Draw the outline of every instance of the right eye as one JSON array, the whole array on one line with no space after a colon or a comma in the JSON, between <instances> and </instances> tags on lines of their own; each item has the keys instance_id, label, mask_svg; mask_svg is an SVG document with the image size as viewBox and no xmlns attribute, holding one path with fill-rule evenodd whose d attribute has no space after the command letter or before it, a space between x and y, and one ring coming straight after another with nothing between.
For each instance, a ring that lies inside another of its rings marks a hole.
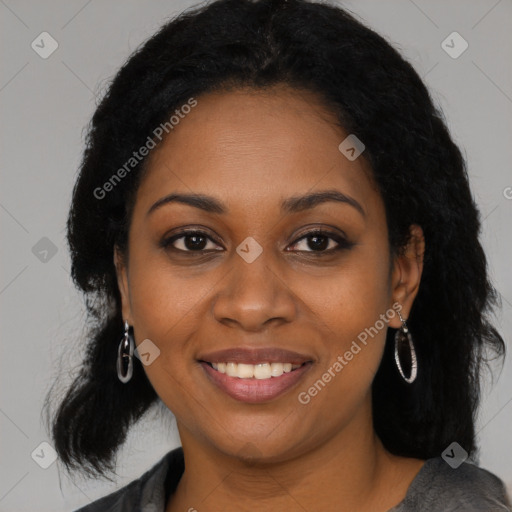
<instances>
[{"instance_id":1,"label":"right eye","mask_svg":"<svg viewBox=\"0 0 512 512\"><path fill-rule=\"evenodd\" d=\"M197 230L185 230L166 238L159 244L164 248L184 252L211 252L212 248L208 249L206 247L209 241L215 244L213 240L206 232ZM178 240L181 247L178 247L174 245ZM212 249L216 251L219 249Z\"/></svg>"}]
</instances>

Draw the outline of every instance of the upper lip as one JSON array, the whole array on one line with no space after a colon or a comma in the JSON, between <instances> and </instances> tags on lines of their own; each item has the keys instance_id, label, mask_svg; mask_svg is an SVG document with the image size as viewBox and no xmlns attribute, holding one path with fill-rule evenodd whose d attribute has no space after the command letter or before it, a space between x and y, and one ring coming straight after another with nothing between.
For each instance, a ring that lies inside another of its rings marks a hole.
<instances>
[{"instance_id":1,"label":"upper lip","mask_svg":"<svg viewBox=\"0 0 512 512\"><path fill-rule=\"evenodd\" d=\"M276 362L298 364L302 364L306 362L312 361L312 357L296 352L273 347L256 348L238 347L237 348L225 349L207 353L199 356L198 360L211 363L224 362L232 362L246 364L269 363Z\"/></svg>"}]
</instances>

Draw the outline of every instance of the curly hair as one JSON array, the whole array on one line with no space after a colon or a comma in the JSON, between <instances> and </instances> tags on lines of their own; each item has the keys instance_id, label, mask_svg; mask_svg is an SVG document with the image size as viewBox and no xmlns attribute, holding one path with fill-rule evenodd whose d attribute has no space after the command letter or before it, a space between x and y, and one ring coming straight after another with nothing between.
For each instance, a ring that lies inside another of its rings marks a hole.
<instances>
[{"instance_id":1,"label":"curly hair","mask_svg":"<svg viewBox=\"0 0 512 512\"><path fill-rule=\"evenodd\" d=\"M134 378L126 385L118 380L115 368L118 344L124 325L113 257L116 244L125 254L135 195L148 159L144 158L101 200L93 191L108 181L168 116L189 99L209 92L239 87L266 88L279 83L314 92L336 117L340 126L363 141L366 147L363 157L368 161L385 206L391 254L398 254L407 242L411 223L422 226L426 242L421 284L407 323L414 337L421 372L412 386L404 383L393 364L393 328L388 329L383 359L372 386L374 429L386 448L394 454L425 459L437 456L455 440L471 454L477 453L474 424L480 397L481 371L489 353L504 356L505 342L487 317L501 301L488 276L486 256L479 241L481 217L471 193L464 158L448 132L445 120L418 74L391 44L342 8L306 0L220 0L188 10L166 23L132 55L114 77L91 120L80 170L74 189L67 225L67 238L71 254L73 282L84 295L88 316L86 353L80 371L48 421L56 451L67 469L102 477L114 468L114 459L130 428L159 399L138 359L134 358ZM48 393L44 406L49 409L52 399Z\"/></svg>"}]
</instances>

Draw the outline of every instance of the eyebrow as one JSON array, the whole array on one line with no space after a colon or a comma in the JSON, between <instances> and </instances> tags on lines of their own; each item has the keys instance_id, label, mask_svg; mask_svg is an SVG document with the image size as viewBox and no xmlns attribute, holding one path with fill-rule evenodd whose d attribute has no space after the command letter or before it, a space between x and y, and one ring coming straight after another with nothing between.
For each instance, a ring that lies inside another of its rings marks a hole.
<instances>
[{"instance_id":1,"label":"eyebrow","mask_svg":"<svg viewBox=\"0 0 512 512\"><path fill-rule=\"evenodd\" d=\"M316 192L300 196L295 196L285 199L281 205L281 211L289 214L311 209L321 204L328 202L336 202L348 204L354 208L364 217L366 217L366 213L360 203L352 197L345 194L335 189L330 189ZM230 211L223 202L213 197L202 194L192 193L172 193L156 201L150 208L146 214L149 215L156 210L168 204L175 202L188 205L210 213L221 214L225 214Z\"/></svg>"}]
</instances>

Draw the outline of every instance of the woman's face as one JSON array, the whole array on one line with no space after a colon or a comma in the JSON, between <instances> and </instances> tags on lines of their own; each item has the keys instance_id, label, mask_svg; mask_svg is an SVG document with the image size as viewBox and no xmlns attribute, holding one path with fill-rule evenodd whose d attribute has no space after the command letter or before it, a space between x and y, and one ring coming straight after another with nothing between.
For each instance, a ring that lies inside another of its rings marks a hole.
<instances>
[{"instance_id":1,"label":"woman's face","mask_svg":"<svg viewBox=\"0 0 512 512\"><path fill-rule=\"evenodd\" d=\"M371 420L371 384L382 357L387 325L400 326L393 304L400 301L406 318L414 296L406 286L408 268L390 260L384 203L368 177L368 165L363 158L349 159L337 147L347 137L311 93L300 93L281 85L265 91L243 90L199 96L196 105L150 155L148 171L138 190L129 234L129 261L127 266L116 256L119 284L123 300L123 317L133 326L137 346L146 340L142 350L147 376L162 401L176 416L182 440L189 437L229 455L254 455L277 461L295 456L345 432L361 433ZM209 196L202 208L180 201L158 202L172 194ZM299 200L304 196L327 191L342 200ZM255 371L260 378L241 378L233 375L250 375ZM289 363L302 366L289 372ZM193 232L186 236L179 234L184 228ZM217 371L209 363L220 363Z\"/></svg>"}]
</instances>

